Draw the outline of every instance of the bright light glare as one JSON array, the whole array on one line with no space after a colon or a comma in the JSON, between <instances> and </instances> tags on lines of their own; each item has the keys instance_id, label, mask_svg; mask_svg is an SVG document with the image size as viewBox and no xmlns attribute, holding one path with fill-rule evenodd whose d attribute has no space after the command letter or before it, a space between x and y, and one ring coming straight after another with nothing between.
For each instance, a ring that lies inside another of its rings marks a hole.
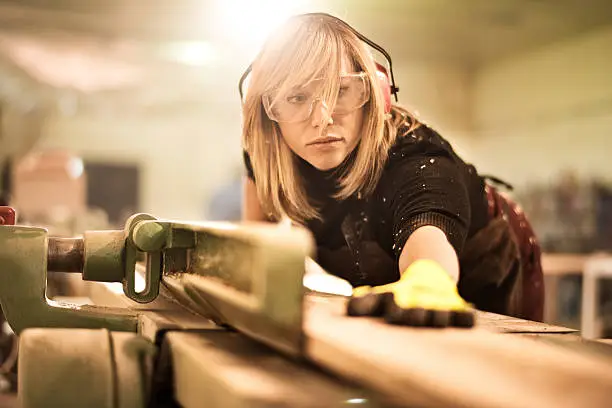
<instances>
[{"instance_id":1,"label":"bright light glare","mask_svg":"<svg viewBox=\"0 0 612 408\"><path fill-rule=\"evenodd\" d=\"M318 265L315 261L308 257L305 260L305 273L303 277L303 285L308 289L319 292L344 296L351 296L352 292L352 287L348 281L329 274Z\"/></svg>"},{"instance_id":2,"label":"bright light glare","mask_svg":"<svg viewBox=\"0 0 612 408\"><path fill-rule=\"evenodd\" d=\"M309 0L262 0L258 1L248 0L219 0L218 6L224 33L229 34L240 44L253 49L255 54L264 42L268 35L276 28L291 16L296 14L303 13L310 2Z\"/></svg>"},{"instance_id":3,"label":"bright light glare","mask_svg":"<svg viewBox=\"0 0 612 408\"><path fill-rule=\"evenodd\" d=\"M134 288L137 293L140 293L145 290L146 286L146 282L144 278L140 275L137 272L135 275L135 279Z\"/></svg>"},{"instance_id":4,"label":"bright light glare","mask_svg":"<svg viewBox=\"0 0 612 408\"><path fill-rule=\"evenodd\" d=\"M346 402L349 404L363 404L367 402L367 400L363 398L351 398L353 399L348 399Z\"/></svg>"},{"instance_id":5,"label":"bright light glare","mask_svg":"<svg viewBox=\"0 0 612 408\"><path fill-rule=\"evenodd\" d=\"M205 42L181 42L179 43L172 43L167 45L162 48L161 52L163 56L171 60L184 64L194 66L203 66L213 61L216 57L215 51L211 45Z\"/></svg>"},{"instance_id":6,"label":"bright light glare","mask_svg":"<svg viewBox=\"0 0 612 408\"><path fill-rule=\"evenodd\" d=\"M120 295L124 295L123 284L115 282L102 282L109 290L115 294ZM137 293L142 292L146 287L146 282L144 278L136 272L135 277L135 281L134 288Z\"/></svg>"},{"instance_id":7,"label":"bright light glare","mask_svg":"<svg viewBox=\"0 0 612 408\"><path fill-rule=\"evenodd\" d=\"M123 290L123 286L122 283L118 283L112 282L113 283L107 282L100 282L105 286L109 289L109 290L115 294L119 295L123 295L124 294Z\"/></svg>"}]
</instances>

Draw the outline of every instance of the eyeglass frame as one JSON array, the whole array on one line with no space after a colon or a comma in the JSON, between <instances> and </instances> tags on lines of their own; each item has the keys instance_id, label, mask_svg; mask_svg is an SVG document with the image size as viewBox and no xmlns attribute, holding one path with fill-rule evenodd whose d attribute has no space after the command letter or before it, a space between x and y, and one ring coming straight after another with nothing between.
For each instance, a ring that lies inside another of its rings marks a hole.
<instances>
[{"instance_id":1,"label":"eyeglass frame","mask_svg":"<svg viewBox=\"0 0 612 408\"><path fill-rule=\"evenodd\" d=\"M276 115L271 114L272 106L269 93L262 94L262 102L265 111L269 119L278 123L298 123L306 120L311 117L315 105L320 102L324 105L327 110L329 110L329 108L321 96L314 97L310 104L307 115L302 119L291 121L284 121L273 118ZM357 77L361 78L366 86L366 90L367 96L361 104L346 112L345 112L339 114L347 114L360 108L370 101L371 97L371 85L369 80L368 80L366 72L362 71L361 72L351 73L342 75L341 77ZM319 78L312 81L320 80Z\"/></svg>"}]
</instances>

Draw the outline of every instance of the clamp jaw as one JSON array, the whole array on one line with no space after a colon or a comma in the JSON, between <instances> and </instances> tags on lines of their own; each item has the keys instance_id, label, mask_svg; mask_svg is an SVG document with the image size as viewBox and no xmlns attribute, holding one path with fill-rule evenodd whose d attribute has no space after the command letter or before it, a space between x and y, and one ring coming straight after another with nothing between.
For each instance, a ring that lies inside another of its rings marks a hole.
<instances>
[{"instance_id":1,"label":"clamp jaw","mask_svg":"<svg viewBox=\"0 0 612 408\"><path fill-rule=\"evenodd\" d=\"M144 302L153 300L159 292L160 266L156 264L160 257L158 253L147 257L151 259L152 268L147 268L151 278L144 292L138 293L134 288L137 251L131 238L134 229L140 220L154 218L146 215L134 215L127 223L124 231L87 231L83 238L50 238L45 228L15 225L15 211L9 207L0 207L0 303L8 322L17 334L29 327L59 327L104 328L121 331L136 331L137 319L135 312L125 309L116 309L84 305L80 306L52 301L46 298L47 272L80 272L85 280L108 282L123 282L126 294L137 301Z\"/></svg>"}]
</instances>

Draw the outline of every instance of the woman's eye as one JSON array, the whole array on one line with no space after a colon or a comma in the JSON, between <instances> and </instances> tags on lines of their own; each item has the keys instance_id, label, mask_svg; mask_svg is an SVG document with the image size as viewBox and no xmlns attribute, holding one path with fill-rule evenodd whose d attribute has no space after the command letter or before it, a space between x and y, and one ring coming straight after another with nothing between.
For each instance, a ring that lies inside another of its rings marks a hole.
<instances>
[{"instance_id":1,"label":"woman's eye","mask_svg":"<svg viewBox=\"0 0 612 408\"><path fill-rule=\"evenodd\" d=\"M341 96L345 94L345 93L349 91L349 87L347 86L343 86L345 87L340 87L339 92L339 96Z\"/></svg>"},{"instance_id":2,"label":"woman's eye","mask_svg":"<svg viewBox=\"0 0 612 408\"><path fill-rule=\"evenodd\" d=\"M304 94L295 94L288 96L286 99L287 102L294 104L300 104L306 102L307 98L308 97Z\"/></svg>"}]
</instances>

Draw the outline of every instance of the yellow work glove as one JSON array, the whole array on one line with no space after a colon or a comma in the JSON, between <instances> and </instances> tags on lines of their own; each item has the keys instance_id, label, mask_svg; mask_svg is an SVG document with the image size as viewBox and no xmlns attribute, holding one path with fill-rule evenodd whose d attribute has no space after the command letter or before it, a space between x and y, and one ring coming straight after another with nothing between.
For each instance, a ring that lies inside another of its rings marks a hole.
<instances>
[{"instance_id":1,"label":"yellow work glove","mask_svg":"<svg viewBox=\"0 0 612 408\"><path fill-rule=\"evenodd\" d=\"M347 313L351 316L383 316L388 323L413 326L440 327L454 326L459 327L472 327L474 323L474 314L471 305L463 300L459 294L455 283L444 269L437 262L429 260L417 260L411 264L398 281L387 285L371 287L365 286L354 288L352 296L348 302Z\"/></svg>"}]
</instances>

